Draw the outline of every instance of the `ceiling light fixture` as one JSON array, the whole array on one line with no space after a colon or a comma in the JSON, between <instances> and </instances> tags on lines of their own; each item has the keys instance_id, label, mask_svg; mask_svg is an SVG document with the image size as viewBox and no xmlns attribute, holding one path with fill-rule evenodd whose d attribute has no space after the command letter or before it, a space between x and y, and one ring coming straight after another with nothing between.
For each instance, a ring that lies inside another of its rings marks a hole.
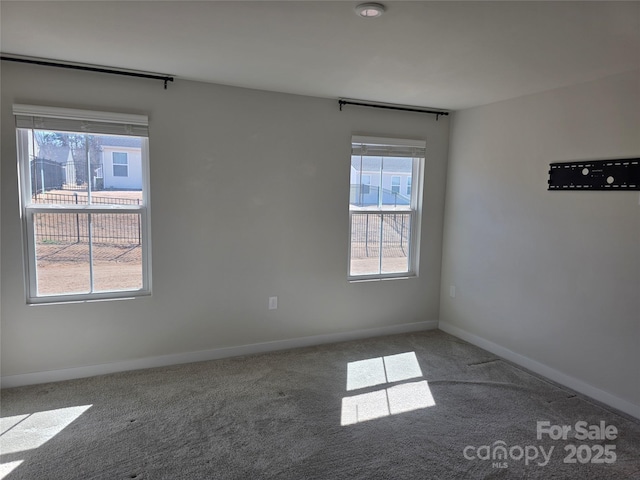
<instances>
[{"instance_id":1,"label":"ceiling light fixture","mask_svg":"<svg viewBox=\"0 0 640 480\"><path fill-rule=\"evenodd\" d=\"M384 5L377 3L364 3L355 7L355 10L358 15L364 18L375 18L379 17L383 14L386 9Z\"/></svg>"}]
</instances>

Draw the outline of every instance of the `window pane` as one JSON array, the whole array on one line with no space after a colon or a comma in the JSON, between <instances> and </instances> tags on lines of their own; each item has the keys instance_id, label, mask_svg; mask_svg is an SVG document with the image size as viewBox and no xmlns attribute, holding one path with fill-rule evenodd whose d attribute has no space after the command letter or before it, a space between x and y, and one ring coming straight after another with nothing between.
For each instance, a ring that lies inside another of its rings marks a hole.
<instances>
[{"instance_id":1,"label":"window pane","mask_svg":"<svg viewBox=\"0 0 640 480\"><path fill-rule=\"evenodd\" d=\"M128 167L125 165L113 165L113 176L116 177L127 177L128 175Z\"/></svg>"},{"instance_id":2,"label":"window pane","mask_svg":"<svg viewBox=\"0 0 640 480\"><path fill-rule=\"evenodd\" d=\"M41 130L29 131L29 165L31 185L31 198L34 203L64 204L75 203L86 203L86 194L89 184L87 180L89 176L88 163L95 164L99 161L99 146L95 136L78 133L72 133ZM83 192L85 196L78 196L68 195L74 192L79 193Z\"/></svg>"},{"instance_id":3,"label":"window pane","mask_svg":"<svg viewBox=\"0 0 640 480\"><path fill-rule=\"evenodd\" d=\"M367 195L367 197L370 193L371 177L370 175L363 175L365 174L361 175L361 186L360 184L362 196L363 195Z\"/></svg>"},{"instance_id":4,"label":"window pane","mask_svg":"<svg viewBox=\"0 0 640 480\"><path fill-rule=\"evenodd\" d=\"M352 156L351 165L351 180L350 205L351 209L357 209L361 207L375 207L379 206L380 196L380 183L381 177L382 157Z\"/></svg>"},{"instance_id":5,"label":"window pane","mask_svg":"<svg viewBox=\"0 0 640 480\"><path fill-rule=\"evenodd\" d=\"M104 204L139 204L142 199L142 149L144 139L140 137L61 132L38 130L28 130L29 146L31 193L31 201L40 204L86 204L91 193L91 203Z\"/></svg>"},{"instance_id":6,"label":"window pane","mask_svg":"<svg viewBox=\"0 0 640 480\"><path fill-rule=\"evenodd\" d=\"M90 292L90 264L88 236L88 214L36 213L34 217L34 226L36 259L37 291L39 295L73 294Z\"/></svg>"},{"instance_id":7,"label":"window pane","mask_svg":"<svg viewBox=\"0 0 640 480\"><path fill-rule=\"evenodd\" d=\"M377 213L353 212L351 216L351 252L350 275L361 275L376 274L380 273L380 249L381 215Z\"/></svg>"},{"instance_id":8,"label":"window pane","mask_svg":"<svg viewBox=\"0 0 640 480\"><path fill-rule=\"evenodd\" d=\"M127 157L127 153L119 152L113 152L113 162L114 164L125 165L128 163Z\"/></svg>"},{"instance_id":9,"label":"window pane","mask_svg":"<svg viewBox=\"0 0 640 480\"><path fill-rule=\"evenodd\" d=\"M383 187L382 196L382 206L396 206L410 207L410 196L404 195L400 193L400 180L401 176L407 177L411 178L413 166L413 159L404 157L384 157L382 164L382 183Z\"/></svg>"},{"instance_id":10,"label":"window pane","mask_svg":"<svg viewBox=\"0 0 640 480\"><path fill-rule=\"evenodd\" d=\"M142 243L141 216L137 214L92 214L92 248L94 279L94 292L128 290L142 289Z\"/></svg>"},{"instance_id":11,"label":"window pane","mask_svg":"<svg viewBox=\"0 0 640 480\"><path fill-rule=\"evenodd\" d=\"M141 216L137 214L84 214L39 213L34 214L35 228L38 295L71 294L142 289L142 243ZM91 259L93 259L93 291L91 287ZM91 233L88 227L91 218Z\"/></svg>"},{"instance_id":12,"label":"window pane","mask_svg":"<svg viewBox=\"0 0 640 480\"><path fill-rule=\"evenodd\" d=\"M383 224L382 229L383 233L382 264L382 273L405 273L409 271L409 240L411 215L408 211L407 213L399 213L385 214L383 218Z\"/></svg>"},{"instance_id":13,"label":"window pane","mask_svg":"<svg viewBox=\"0 0 640 480\"><path fill-rule=\"evenodd\" d=\"M391 179L391 193L394 194L399 194L400 190L400 177L398 176L392 176Z\"/></svg>"}]
</instances>

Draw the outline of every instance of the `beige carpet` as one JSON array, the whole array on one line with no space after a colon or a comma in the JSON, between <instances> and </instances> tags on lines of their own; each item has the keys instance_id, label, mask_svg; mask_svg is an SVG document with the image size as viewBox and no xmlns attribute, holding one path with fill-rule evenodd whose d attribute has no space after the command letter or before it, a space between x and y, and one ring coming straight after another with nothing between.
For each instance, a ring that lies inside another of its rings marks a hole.
<instances>
[{"instance_id":1,"label":"beige carpet","mask_svg":"<svg viewBox=\"0 0 640 480\"><path fill-rule=\"evenodd\" d=\"M483 478L586 479L640 479L640 423L527 372L441 331L429 331L246 357L110 375L72 381L3 390L0 470L6 479L53 480L90 479L241 479L479 479ZM618 431L614 439L576 439L576 423L584 421L586 426L612 425ZM570 425L567 439L537 438L537 421L548 421L548 427Z\"/></svg>"}]
</instances>

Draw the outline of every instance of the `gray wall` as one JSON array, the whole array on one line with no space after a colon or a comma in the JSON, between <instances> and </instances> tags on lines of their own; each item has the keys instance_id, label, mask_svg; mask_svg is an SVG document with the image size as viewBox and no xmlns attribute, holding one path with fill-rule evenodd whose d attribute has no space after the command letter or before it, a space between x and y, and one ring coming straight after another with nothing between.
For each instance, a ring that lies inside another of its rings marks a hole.
<instances>
[{"instance_id":1,"label":"gray wall","mask_svg":"<svg viewBox=\"0 0 640 480\"><path fill-rule=\"evenodd\" d=\"M286 95L178 80L165 91L158 82L5 63L2 67L1 130L2 215L1 296L2 332L2 375L12 375L248 344L438 319L445 177L448 152L448 120L425 115L349 107L340 112L335 100ZM134 300L26 307L24 299L21 242L16 170L15 135L11 104L28 103L150 115L151 206L153 243L153 297ZM347 280L350 137L354 134L426 138L428 147L419 279L349 284ZM269 295L279 295L279 310L267 311Z\"/></svg>"},{"instance_id":2,"label":"gray wall","mask_svg":"<svg viewBox=\"0 0 640 480\"><path fill-rule=\"evenodd\" d=\"M634 404L640 406L640 383L637 371L640 364L640 209L638 192L547 192L549 162L640 156L640 76L637 72L457 112L452 121L445 220L440 320L545 365ZM457 286L455 299L449 296L450 285Z\"/></svg>"}]
</instances>

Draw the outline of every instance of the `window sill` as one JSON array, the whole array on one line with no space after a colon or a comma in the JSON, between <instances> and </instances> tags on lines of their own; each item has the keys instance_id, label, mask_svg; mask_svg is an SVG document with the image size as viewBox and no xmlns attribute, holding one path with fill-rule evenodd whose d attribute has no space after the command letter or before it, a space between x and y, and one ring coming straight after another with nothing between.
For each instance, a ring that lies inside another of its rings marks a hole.
<instances>
[{"instance_id":1,"label":"window sill","mask_svg":"<svg viewBox=\"0 0 640 480\"><path fill-rule=\"evenodd\" d=\"M72 295L29 298L27 300L27 306L43 306L92 303L114 301L133 300L151 296L151 291L133 291L129 292L109 292L104 294L88 295Z\"/></svg>"},{"instance_id":2,"label":"window sill","mask_svg":"<svg viewBox=\"0 0 640 480\"><path fill-rule=\"evenodd\" d=\"M380 281L401 280L406 280L415 279L419 276L415 274L407 274L400 276L388 276L380 277L382 276L368 277L349 277L348 279L349 283L355 283L376 282Z\"/></svg>"}]
</instances>

